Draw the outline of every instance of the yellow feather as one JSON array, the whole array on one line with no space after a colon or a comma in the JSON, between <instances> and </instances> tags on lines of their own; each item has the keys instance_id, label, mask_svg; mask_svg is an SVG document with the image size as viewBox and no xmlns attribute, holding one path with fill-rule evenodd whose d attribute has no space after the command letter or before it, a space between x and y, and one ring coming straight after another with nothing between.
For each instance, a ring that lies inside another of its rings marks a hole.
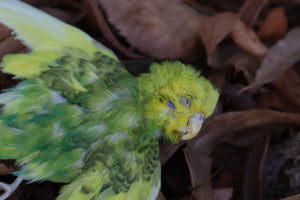
<instances>
[{"instance_id":1,"label":"yellow feather","mask_svg":"<svg viewBox=\"0 0 300 200\"><path fill-rule=\"evenodd\" d=\"M42 73L42 72L47 70L49 69L47 65L51 65L59 56L60 58L59 52L51 51L41 51L37 52L34 52L26 54L14 54L5 56L3 59L0 67L2 67L4 72L8 73L13 74L18 78L31 78L36 77Z\"/></svg>"},{"instance_id":2,"label":"yellow feather","mask_svg":"<svg viewBox=\"0 0 300 200\"><path fill-rule=\"evenodd\" d=\"M24 44L35 51L56 50L67 52L71 52L86 58L89 59L94 55L94 52L100 50L109 57L116 59L116 58L112 52L102 45L98 47L94 44L98 44L91 37L82 31L63 22L43 12L17 0L0 0L0 21L5 25L13 29L13 33L16 34L16 38L22 40Z\"/></svg>"}]
</instances>

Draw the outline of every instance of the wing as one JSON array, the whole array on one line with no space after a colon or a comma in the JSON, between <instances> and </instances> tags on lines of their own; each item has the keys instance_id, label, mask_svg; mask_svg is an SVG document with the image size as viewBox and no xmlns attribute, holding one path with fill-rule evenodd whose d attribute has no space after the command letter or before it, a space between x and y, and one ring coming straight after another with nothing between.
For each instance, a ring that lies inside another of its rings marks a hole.
<instances>
[{"instance_id":1,"label":"wing","mask_svg":"<svg viewBox=\"0 0 300 200\"><path fill-rule=\"evenodd\" d=\"M16 78L29 79L38 78L44 81L52 89L62 94L70 99L75 99L74 95L89 91L89 86L94 84L98 81L103 79L107 76L115 75L120 72L127 73L112 52L102 45L96 42L89 36L80 30L62 22L28 5L16 0L6 1L8 0L0 0L0 22L11 28L18 39L24 42L24 44L31 48L32 52L24 54L20 54L8 55L3 58L1 65L3 71L7 73L14 74Z\"/></svg>"},{"instance_id":2,"label":"wing","mask_svg":"<svg viewBox=\"0 0 300 200\"><path fill-rule=\"evenodd\" d=\"M70 184L63 187L58 199L59 200L64 200L68 199L81 200L97 199L106 200L125 200L156 199L160 186L160 168L158 142L156 138L146 138L143 140L137 140L130 138L129 134L123 132L109 135L99 142L87 156L85 161L85 165L80 175Z\"/></svg>"},{"instance_id":3,"label":"wing","mask_svg":"<svg viewBox=\"0 0 300 200\"><path fill-rule=\"evenodd\" d=\"M0 21L12 29L14 34L16 34L16 38L24 42L25 45L36 51L52 50L56 51L59 50L65 52L80 53L81 57L83 55L90 58L93 56L95 51L100 49L93 44L93 39L85 33L80 30L62 22L55 18L48 15L43 12L17 0L0 0ZM115 57L111 51L102 45L101 46L101 50L111 57Z\"/></svg>"},{"instance_id":4,"label":"wing","mask_svg":"<svg viewBox=\"0 0 300 200\"><path fill-rule=\"evenodd\" d=\"M79 106L69 104L61 95L54 91L49 89L41 80L25 80L13 88L0 95L0 103L2 106L0 120L0 157L6 159L16 159L22 169L16 173L28 179L35 180L45 180L51 178L56 181L67 182L73 179L76 174L82 167L82 159L86 151L79 143L78 146L73 145L69 145L66 139L69 131L80 125L84 119L82 110Z\"/></svg>"},{"instance_id":5,"label":"wing","mask_svg":"<svg viewBox=\"0 0 300 200\"><path fill-rule=\"evenodd\" d=\"M4 72L14 74L16 78L27 79L40 79L51 89L57 92L67 99L69 103L81 105L86 105L91 104L88 101L94 94L106 87L107 84L111 84L118 80L120 76L130 76L111 51L102 45L96 42L86 34L80 30L64 23L28 5L16 0L6 1L8 0L0 0L0 22L13 29L13 33L33 51L25 54L20 54L6 55L2 60L0 66Z\"/></svg>"}]
</instances>

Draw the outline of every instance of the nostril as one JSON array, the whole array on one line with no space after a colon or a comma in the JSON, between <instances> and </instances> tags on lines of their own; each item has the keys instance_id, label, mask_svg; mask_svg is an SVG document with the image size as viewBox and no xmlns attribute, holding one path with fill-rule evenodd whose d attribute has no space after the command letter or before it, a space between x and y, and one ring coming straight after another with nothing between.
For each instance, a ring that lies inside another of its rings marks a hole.
<instances>
[{"instance_id":1,"label":"nostril","mask_svg":"<svg viewBox=\"0 0 300 200\"><path fill-rule=\"evenodd\" d=\"M205 120L205 115L202 113L199 114L199 119L201 120Z\"/></svg>"}]
</instances>

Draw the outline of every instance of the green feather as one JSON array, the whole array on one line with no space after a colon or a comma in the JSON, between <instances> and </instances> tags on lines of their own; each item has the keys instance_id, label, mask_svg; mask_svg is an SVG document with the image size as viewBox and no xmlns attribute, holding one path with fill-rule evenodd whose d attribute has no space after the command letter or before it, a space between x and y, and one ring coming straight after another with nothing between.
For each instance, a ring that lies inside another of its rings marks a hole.
<instances>
[{"instance_id":1,"label":"green feather","mask_svg":"<svg viewBox=\"0 0 300 200\"><path fill-rule=\"evenodd\" d=\"M219 95L210 82L204 78L193 68L177 62L167 62L152 65L150 74L145 74L137 79L128 73L112 52L103 46L98 44L85 33L17 0L0 0L0 22L13 29L13 34L33 51L29 53L23 54L6 55L0 65L3 71L22 79L18 85L0 94L1 111L0 116L0 159L17 159L20 170L14 173L30 181L50 181L68 183L61 190L57 200L71 200L107 199L123 200L156 199L160 188L160 171L158 139L163 138L173 143L178 142L185 133L178 130L182 124L186 126L190 118L196 113L203 113L207 117L214 111Z\"/></svg>"}]
</instances>

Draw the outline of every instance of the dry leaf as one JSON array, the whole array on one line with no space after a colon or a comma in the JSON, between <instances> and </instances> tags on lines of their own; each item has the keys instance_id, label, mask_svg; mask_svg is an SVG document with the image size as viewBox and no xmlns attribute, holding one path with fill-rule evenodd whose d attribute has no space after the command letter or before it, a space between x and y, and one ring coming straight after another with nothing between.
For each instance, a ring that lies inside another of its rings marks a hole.
<instances>
[{"instance_id":1,"label":"dry leaf","mask_svg":"<svg viewBox=\"0 0 300 200\"><path fill-rule=\"evenodd\" d=\"M0 163L0 175L5 175L9 174L9 173L14 171L15 170L11 167L8 167L4 164Z\"/></svg>"},{"instance_id":2,"label":"dry leaf","mask_svg":"<svg viewBox=\"0 0 300 200\"><path fill-rule=\"evenodd\" d=\"M159 194L156 200L165 200L165 199L162 193L160 191Z\"/></svg>"},{"instance_id":3,"label":"dry leaf","mask_svg":"<svg viewBox=\"0 0 300 200\"><path fill-rule=\"evenodd\" d=\"M198 3L197 0L184 0L185 4L186 3L197 10L198 12L203 13L204 13L210 16L217 13L216 10L208 6L203 5Z\"/></svg>"},{"instance_id":4,"label":"dry leaf","mask_svg":"<svg viewBox=\"0 0 300 200\"><path fill-rule=\"evenodd\" d=\"M194 0L198 2L196 3L203 5L201 6L205 6L213 8L216 10L221 11L225 10L229 11L238 12L239 8L243 5L244 1L245 0L228 0L224 1L216 0L208 0L210 1L204 0Z\"/></svg>"},{"instance_id":5,"label":"dry leaf","mask_svg":"<svg viewBox=\"0 0 300 200\"><path fill-rule=\"evenodd\" d=\"M290 196L279 200L299 200L300 198L300 194L296 194L297 195Z\"/></svg>"},{"instance_id":6,"label":"dry leaf","mask_svg":"<svg viewBox=\"0 0 300 200\"><path fill-rule=\"evenodd\" d=\"M87 17L91 24L95 24L95 28L92 29L96 30L100 30L107 41L109 41L111 45L126 56L127 56L131 58L138 58L140 59L144 57L128 49L121 44L113 34L111 30L104 17L104 12L103 14L102 9L100 9L98 4L98 0L85 0L87 1L83 1L83 5L85 8L88 15Z\"/></svg>"},{"instance_id":7,"label":"dry leaf","mask_svg":"<svg viewBox=\"0 0 300 200\"><path fill-rule=\"evenodd\" d=\"M64 11L60 9L48 7L41 7L43 8L38 8L45 12L65 22L69 23L73 21L74 19L74 14L69 12Z\"/></svg>"},{"instance_id":8,"label":"dry leaf","mask_svg":"<svg viewBox=\"0 0 300 200\"><path fill-rule=\"evenodd\" d=\"M166 59L164 58L175 59L182 58L188 60L192 60L199 59L199 55L201 55L201 49L202 47L198 33L202 21L204 17L200 15L192 8L178 1L166 0L150 0L146 1L132 0L131 1L115 0L113 4L110 0L98 0L105 10L109 20L119 31L120 35L126 38L129 43L134 47L139 49L142 52L160 59Z\"/></svg>"},{"instance_id":9,"label":"dry leaf","mask_svg":"<svg viewBox=\"0 0 300 200\"><path fill-rule=\"evenodd\" d=\"M284 36L287 30L288 23L286 15L283 7L276 7L278 8L274 8L269 14L261 26L261 27L258 34L260 38L261 39L268 42L273 43L277 42L280 39Z\"/></svg>"},{"instance_id":10,"label":"dry leaf","mask_svg":"<svg viewBox=\"0 0 300 200\"><path fill-rule=\"evenodd\" d=\"M223 40L233 29L238 18L237 15L231 12L223 12L210 17L198 14L195 10L179 1L163 0L140 1L136 0L130 1L122 1L118 0L113 2L106 0L99 0L100 4L104 7L108 16L108 20L117 28L122 36L125 37L130 44L144 53L160 59L182 59L188 61L197 61L205 55L203 51L202 42L206 49L206 55L209 56L219 42Z\"/></svg>"},{"instance_id":11,"label":"dry leaf","mask_svg":"<svg viewBox=\"0 0 300 200\"><path fill-rule=\"evenodd\" d=\"M21 42L21 41L14 39L14 37L12 36L10 37L9 37L0 43L0 58L1 58L5 55L11 53L16 53L26 49L26 48Z\"/></svg>"},{"instance_id":12,"label":"dry leaf","mask_svg":"<svg viewBox=\"0 0 300 200\"><path fill-rule=\"evenodd\" d=\"M243 195L245 200L262 199L262 181L264 166L270 139L270 134L267 130L259 139L256 144L255 143L252 151L249 157L246 167L244 182L244 188Z\"/></svg>"},{"instance_id":13,"label":"dry leaf","mask_svg":"<svg viewBox=\"0 0 300 200\"><path fill-rule=\"evenodd\" d=\"M213 191L211 187L210 180L211 167L212 161L211 154L216 144L217 144L239 131L251 127L255 127L273 124L289 124L300 125L300 114L294 114L262 109L254 109L249 111L239 112L234 112L219 114L206 120L200 133L194 139L187 143L188 151L192 173L195 180L195 184L199 186L193 195L197 199L211 200L212 198Z\"/></svg>"},{"instance_id":14,"label":"dry leaf","mask_svg":"<svg viewBox=\"0 0 300 200\"><path fill-rule=\"evenodd\" d=\"M2 24L0 24L0 40L2 40L8 38L10 36L11 30Z\"/></svg>"},{"instance_id":15,"label":"dry leaf","mask_svg":"<svg viewBox=\"0 0 300 200\"><path fill-rule=\"evenodd\" d=\"M300 78L296 72L291 68L288 68L283 74L282 76L281 76L273 82L274 87L276 87L284 97L288 99L300 108Z\"/></svg>"},{"instance_id":16,"label":"dry leaf","mask_svg":"<svg viewBox=\"0 0 300 200\"><path fill-rule=\"evenodd\" d=\"M199 30L200 35L204 45L206 49L206 54L208 58L217 45L220 42L232 31L236 24L239 17L235 14L230 12L222 12L211 17L205 18L203 21Z\"/></svg>"},{"instance_id":17,"label":"dry leaf","mask_svg":"<svg viewBox=\"0 0 300 200\"><path fill-rule=\"evenodd\" d=\"M249 26L252 26L260 13L264 6L268 1L266 0L247 0L243 5L240 10L239 13L240 18L243 22Z\"/></svg>"},{"instance_id":18,"label":"dry leaf","mask_svg":"<svg viewBox=\"0 0 300 200\"><path fill-rule=\"evenodd\" d=\"M160 161L162 166L177 150L184 144L184 142L181 142L177 144L172 144L164 143L163 140L160 144Z\"/></svg>"},{"instance_id":19,"label":"dry leaf","mask_svg":"<svg viewBox=\"0 0 300 200\"><path fill-rule=\"evenodd\" d=\"M247 26L240 20L236 23L236 25L233 31L232 32L232 37L235 43L243 49L248 52L252 55L256 57L258 60L262 60L266 54L268 50L268 48L262 43L261 42L256 34L251 28Z\"/></svg>"},{"instance_id":20,"label":"dry leaf","mask_svg":"<svg viewBox=\"0 0 300 200\"><path fill-rule=\"evenodd\" d=\"M300 27L293 29L287 33L286 37L276 43L268 52L262 63L260 68L257 72L255 78L255 82L248 86L241 91L247 90L251 88L255 88L267 83L269 83L273 81L281 75L284 71L295 63L300 60Z\"/></svg>"},{"instance_id":21,"label":"dry leaf","mask_svg":"<svg viewBox=\"0 0 300 200\"><path fill-rule=\"evenodd\" d=\"M279 110L287 112L298 113L300 113L300 107L295 104L292 102L286 97L277 89L273 89L268 92L259 94L257 101L257 105L264 108L270 108Z\"/></svg>"},{"instance_id":22,"label":"dry leaf","mask_svg":"<svg viewBox=\"0 0 300 200\"><path fill-rule=\"evenodd\" d=\"M233 188L216 188L218 189L214 189L213 200L230 200L233 194Z\"/></svg>"}]
</instances>

